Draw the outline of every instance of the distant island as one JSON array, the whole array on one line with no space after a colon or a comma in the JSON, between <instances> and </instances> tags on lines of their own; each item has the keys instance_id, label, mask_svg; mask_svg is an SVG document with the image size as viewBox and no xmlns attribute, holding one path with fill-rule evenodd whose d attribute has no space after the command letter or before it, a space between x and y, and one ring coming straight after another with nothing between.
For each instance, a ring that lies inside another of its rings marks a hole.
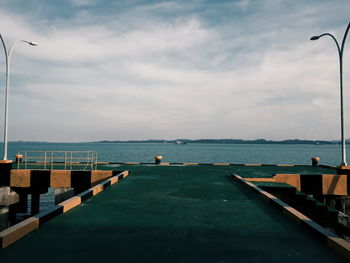
<instances>
[{"instance_id":1,"label":"distant island","mask_svg":"<svg viewBox=\"0 0 350 263\"><path fill-rule=\"evenodd\" d=\"M198 139L194 140L188 139L175 139L173 140L130 140L122 141L118 140L112 141L105 140L101 141L96 141L96 143L175 143L178 141L188 144L189 143L204 143L209 144L207 143L220 144L299 144L322 145L329 145L340 144L340 141L313 140L303 140L295 139L276 141L272 140L258 139L254 140L232 139ZM346 143L350 143L350 140L347 140Z\"/></svg>"}]
</instances>

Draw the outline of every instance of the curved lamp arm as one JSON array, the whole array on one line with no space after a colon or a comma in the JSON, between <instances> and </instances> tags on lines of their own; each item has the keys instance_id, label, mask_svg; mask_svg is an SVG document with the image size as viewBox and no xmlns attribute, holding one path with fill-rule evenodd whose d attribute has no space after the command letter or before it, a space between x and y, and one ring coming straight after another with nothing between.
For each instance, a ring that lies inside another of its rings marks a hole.
<instances>
[{"instance_id":1,"label":"curved lamp arm","mask_svg":"<svg viewBox=\"0 0 350 263\"><path fill-rule=\"evenodd\" d=\"M332 34L328 33L323 33L325 34L322 34L318 36L314 36L309 39L312 40L317 40L322 37L325 36L330 36L335 42L337 47L338 53L338 54L341 58L342 50L339 45L338 41L336 39Z\"/></svg>"},{"instance_id":2,"label":"curved lamp arm","mask_svg":"<svg viewBox=\"0 0 350 263\"><path fill-rule=\"evenodd\" d=\"M37 46L38 44L35 42L33 42L25 40L18 40L14 42L10 48L8 52L8 54L9 58L14 48L17 44L23 42L21 43L26 43L33 46Z\"/></svg>"}]
</instances>

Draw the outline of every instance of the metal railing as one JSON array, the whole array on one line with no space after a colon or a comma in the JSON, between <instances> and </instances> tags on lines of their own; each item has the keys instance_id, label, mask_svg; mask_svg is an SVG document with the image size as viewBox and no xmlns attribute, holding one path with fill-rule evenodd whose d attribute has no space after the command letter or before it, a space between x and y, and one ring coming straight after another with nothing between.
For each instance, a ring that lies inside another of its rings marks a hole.
<instances>
[{"instance_id":1,"label":"metal railing","mask_svg":"<svg viewBox=\"0 0 350 263\"><path fill-rule=\"evenodd\" d=\"M96 170L98 161L98 153L91 151L22 151L24 152L19 152L16 156L17 169L27 169L35 166L35 169L54 170L52 169L74 170L72 169L85 170Z\"/></svg>"}]
</instances>

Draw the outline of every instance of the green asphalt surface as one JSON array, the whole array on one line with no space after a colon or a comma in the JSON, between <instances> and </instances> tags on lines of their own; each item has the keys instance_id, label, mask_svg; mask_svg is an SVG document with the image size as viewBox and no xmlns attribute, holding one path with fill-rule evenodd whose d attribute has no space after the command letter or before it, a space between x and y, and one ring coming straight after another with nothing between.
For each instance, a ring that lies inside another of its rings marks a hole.
<instances>
[{"instance_id":1,"label":"green asphalt surface","mask_svg":"<svg viewBox=\"0 0 350 263\"><path fill-rule=\"evenodd\" d=\"M17 262L213 262L221 263L234 262L346 262L343 258L327 247L325 243L316 236L284 215L281 211L264 200L257 194L239 182L229 180L227 176L233 173L246 177L263 177L277 173L325 173L331 170L308 167L246 167L224 166L167 166L121 165L112 167L117 170L129 170L133 173L125 179L109 187L101 193L89 199L79 206L49 221L33 232L6 248L0 250L0 262L8 263Z\"/></svg>"}]
</instances>

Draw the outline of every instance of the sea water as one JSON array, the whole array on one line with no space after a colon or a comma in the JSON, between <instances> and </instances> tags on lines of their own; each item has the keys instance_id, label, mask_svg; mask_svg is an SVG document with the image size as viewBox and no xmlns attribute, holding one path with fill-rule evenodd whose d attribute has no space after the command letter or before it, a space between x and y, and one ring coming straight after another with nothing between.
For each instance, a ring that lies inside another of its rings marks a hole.
<instances>
[{"instance_id":1,"label":"sea water","mask_svg":"<svg viewBox=\"0 0 350 263\"><path fill-rule=\"evenodd\" d=\"M247 163L270 164L311 164L311 158L316 156L321 158L321 163L329 165L339 165L341 162L341 149L340 145L327 145L277 144L209 144L191 143L182 145L170 143L55 143L33 142L10 142L8 148L8 159L15 159L15 155L20 151L93 151L98 152L98 161L115 162L154 162L154 156L159 155L163 156L163 162L185 162L208 163L226 163L243 164Z\"/></svg>"},{"instance_id":2,"label":"sea water","mask_svg":"<svg viewBox=\"0 0 350 263\"><path fill-rule=\"evenodd\" d=\"M154 156L159 155L163 156L163 162L210 163L256 164L311 164L311 158L316 156L321 158L321 163L335 166L340 164L341 160L341 152L340 145L299 145L295 144L291 145L283 144L203 144L195 143L183 144L161 143L55 143L33 142L10 142L8 146L8 159L15 160L15 156L18 152L29 151L94 151L98 153L98 161L113 162L154 162ZM48 193L41 196L41 211L46 209L54 204L54 189L49 189ZM30 205L30 194L28 202Z\"/></svg>"}]
</instances>

